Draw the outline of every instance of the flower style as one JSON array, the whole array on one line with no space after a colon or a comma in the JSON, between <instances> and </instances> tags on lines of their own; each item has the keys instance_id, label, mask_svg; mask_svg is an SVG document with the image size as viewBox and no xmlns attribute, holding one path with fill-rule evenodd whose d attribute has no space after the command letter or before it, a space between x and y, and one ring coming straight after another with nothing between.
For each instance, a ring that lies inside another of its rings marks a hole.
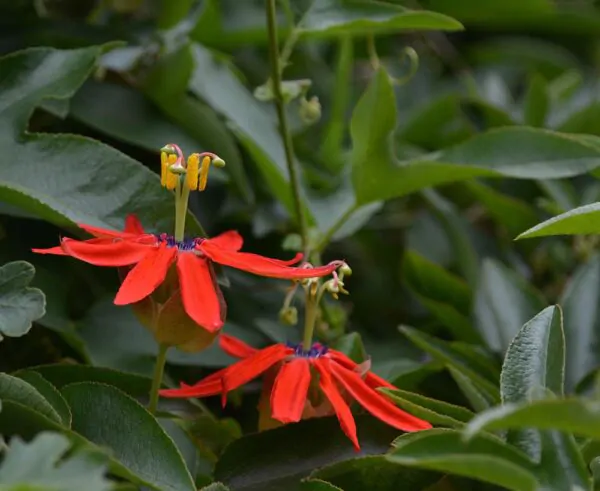
<instances>
[{"instance_id":1,"label":"flower style","mask_svg":"<svg viewBox=\"0 0 600 491\"><path fill-rule=\"evenodd\" d=\"M341 427L356 449L360 448L357 437L356 426L347 399L352 398L374 416L393 427L403 431L417 431L431 428L431 424L401 410L376 389L382 387L396 389L393 385L369 371L361 376L361 367L344 354L315 342L307 352L301 345L276 344L261 350L254 349L236 338L221 334L220 346L227 353L242 360L205 378L196 384L191 386L182 383L180 389L168 389L160 391L161 396L174 398L202 397L221 394L224 405L228 392L241 386L273 368L277 370L270 394L271 417L282 423L298 422L303 417L311 416L312 401L325 398L338 419Z\"/></svg>"},{"instance_id":2,"label":"flower style","mask_svg":"<svg viewBox=\"0 0 600 491\"><path fill-rule=\"evenodd\" d=\"M118 305L134 304L151 295L164 281L171 266L176 263L182 300L186 312L195 322L211 333L218 331L224 323L224 312L222 296L215 280L211 262L239 269L262 276L286 279L299 279L319 277L329 275L344 263L337 260L327 265L313 268L307 265L292 267L302 259L302 253L290 260L284 261L240 251L244 239L235 231L229 231L212 238L185 238L180 241L165 233L153 234L145 232L139 220L131 214L126 220L124 232L79 224L82 229L95 237L82 241L63 237L60 246L47 249L33 249L34 253L67 255L97 266L123 267L132 266L125 277L113 302Z\"/></svg>"}]
</instances>

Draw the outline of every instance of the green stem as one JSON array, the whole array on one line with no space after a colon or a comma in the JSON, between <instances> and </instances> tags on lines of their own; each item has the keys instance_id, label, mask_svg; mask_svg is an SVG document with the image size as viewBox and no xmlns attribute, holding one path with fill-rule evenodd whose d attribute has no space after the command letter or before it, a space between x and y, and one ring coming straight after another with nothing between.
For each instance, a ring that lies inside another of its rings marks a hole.
<instances>
[{"instance_id":1,"label":"green stem","mask_svg":"<svg viewBox=\"0 0 600 491\"><path fill-rule=\"evenodd\" d=\"M311 348L317 313L318 311L318 304L314 295L307 291L306 299L305 312L305 321L303 339L303 350L307 351Z\"/></svg>"},{"instance_id":2,"label":"green stem","mask_svg":"<svg viewBox=\"0 0 600 491\"><path fill-rule=\"evenodd\" d=\"M155 415L158 403L159 391L162 381L167 352L169 347L168 345L161 343L159 345L159 350L156 359L150 394L150 399L148 409L150 413Z\"/></svg>"},{"instance_id":3,"label":"green stem","mask_svg":"<svg viewBox=\"0 0 600 491\"><path fill-rule=\"evenodd\" d=\"M190 190L186 185L181 183L181 179L179 178L175 192L175 228L174 237L176 241L181 241L184 239L186 218L187 213Z\"/></svg>"},{"instance_id":4,"label":"green stem","mask_svg":"<svg viewBox=\"0 0 600 491\"><path fill-rule=\"evenodd\" d=\"M293 157L293 145L288 126L285 104L281 88L281 74L276 20L276 9L275 0L266 0L267 20L267 26L269 38L269 46L271 69L271 77L280 131L284 146L286 163L290 177L294 206L297 218L300 235L302 239L303 250L307 252L308 244L308 231L307 222L301 197L299 178Z\"/></svg>"},{"instance_id":5,"label":"green stem","mask_svg":"<svg viewBox=\"0 0 600 491\"><path fill-rule=\"evenodd\" d=\"M350 217L359 207L357 204L352 204L344 213L327 231L322 237L318 244L314 247L314 252L321 252L328 245L332 238L335 233L343 226Z\"/></svg>"}]
</instances>

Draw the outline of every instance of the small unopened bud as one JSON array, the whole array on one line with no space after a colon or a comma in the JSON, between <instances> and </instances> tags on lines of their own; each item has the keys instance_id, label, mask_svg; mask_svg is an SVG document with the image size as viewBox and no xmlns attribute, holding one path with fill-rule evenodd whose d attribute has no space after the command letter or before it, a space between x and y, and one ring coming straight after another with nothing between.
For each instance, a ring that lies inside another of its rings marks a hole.
<instances>
[{"instance_id":1,"label":"small unopened bud","mask_svg":"<svg viewBox=\"0 0 600 491\"><path fill-rule=\"evenodd\" d=\"M223 159L219 157L215 157L212 161L212 163L215 167L220 168L221 168L225 167L226 163Z\"/></svg>"},{"instance_id":2,"label":"small unopened bud","mask_svg":"<svg viewBox=\"0 0 600 491\"><path fill-rule=\"evenodd\" d=\"M283 324L293 326L297 324L298 320L298 310L294 307L285 307L280 310L279 315L280 320Z\"/></svg>"},{"instance_id":3,"label":"small unopened bud","mask_svg":"<svg viewBox=\"0 0 600 491\"><path fill-rule=\"evenodd\" d=\"M312 124L318 121L321 117L321 105L319 101L318 97L314 96L309 100L304 99L306 98L301 98L300 101L299 115L303 122L307 124Z\"/></svg>"},{"instance_id":4,"label":"small unopened bud","mask_svg":"<svg viewBox=\"0 0 600 491\"><path fill-rule=\"evenodd\" d=\"M347 276L351 276L352 274L352 270L349 266L348 264L344 263L338 270L341 275Z\"/></svg>"}]
</instances>

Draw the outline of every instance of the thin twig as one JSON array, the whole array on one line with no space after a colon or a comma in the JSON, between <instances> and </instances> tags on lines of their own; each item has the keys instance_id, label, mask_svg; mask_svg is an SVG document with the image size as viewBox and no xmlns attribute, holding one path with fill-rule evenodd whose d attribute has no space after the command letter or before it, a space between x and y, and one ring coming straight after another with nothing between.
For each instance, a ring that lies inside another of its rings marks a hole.
<instances>
[{"instance_id":1,"label":"thin twig","mask_svg":"<svg viewBox=\"0 0 600 491\"><path fill-rule=\"evenodd\" d=\"M301 196L300 185L299 179L293 156L293 145L285 111L286 109L281 87L281 74L276 19L276 0L266 0L267 12L267 26L269 38L269 45L271 69L271 82L276 106L280 132L283 140L287 168L289 173L294 203L303 250L306 252L308 248L308 227Z\"/></svg>"}]
</instances>

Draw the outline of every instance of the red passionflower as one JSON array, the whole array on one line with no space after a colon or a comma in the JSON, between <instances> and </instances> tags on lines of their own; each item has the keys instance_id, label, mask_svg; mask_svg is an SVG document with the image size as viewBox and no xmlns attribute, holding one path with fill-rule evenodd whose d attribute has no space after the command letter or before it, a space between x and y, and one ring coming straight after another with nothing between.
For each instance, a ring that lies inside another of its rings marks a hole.
<instances>
[{"instance_id":1,"label":"red passionflower","mask_svg":"<svg viewBox=\"0 0 600 491\"><path fill-rule=\"evenodd\" d=\"M229 231L212 238L187 238L179 242L167 234L152 234L145 232L139 221L134 215L127 216L124 232L120 232L82 224L78 225L95 238L82 241L63 237L60 246L47 249L32 249L36 253L67 255L97 266L125 267L134 265L126 275L114 300L117 305L135 304L153 293L164 280L171 266L176 263L182 300L186 313L198 324L211 332L217 332L224 323L220 299L221 295L212 270L211 261L262 276L287 279L298 279L320 277L330 274L344 262L338 261L319 267L292 267L302 259L302 254L298 254L292 260L284 261L240 251L244 239L235 231Z\"/></svg>"},{"instance_id":2,"label":"red passionflower","mask_svg":"<svg viewBox=\"0 0 600 491\"><path fill-rule=\"evenodd\" d=\"M242 360L209 376L193 386L182 384L179 389L167 389L160 392L161 396L175 398L203 397L221 394L225 405L227 393L254 379L273 367L277 368L270 395L271 417L282 423L298 422L302 418L306 406L310 404L309 389L313 380L318 382L319 391L328 401L340 424L341 428L352 442L356 449L360 448L357 437L356 426L347 399L352 398L375 417L395 428L406 432L430 429L431 424L401 410L376 389L380 387L396 388L391 384L370 371L360 375L361 367L344 354L315 342L309 351L303 350L301 345L276 344L261 350L254 349L238 339L222 334L220 338L221 348L229 354Z\"/></svg>"}]
</instances>

